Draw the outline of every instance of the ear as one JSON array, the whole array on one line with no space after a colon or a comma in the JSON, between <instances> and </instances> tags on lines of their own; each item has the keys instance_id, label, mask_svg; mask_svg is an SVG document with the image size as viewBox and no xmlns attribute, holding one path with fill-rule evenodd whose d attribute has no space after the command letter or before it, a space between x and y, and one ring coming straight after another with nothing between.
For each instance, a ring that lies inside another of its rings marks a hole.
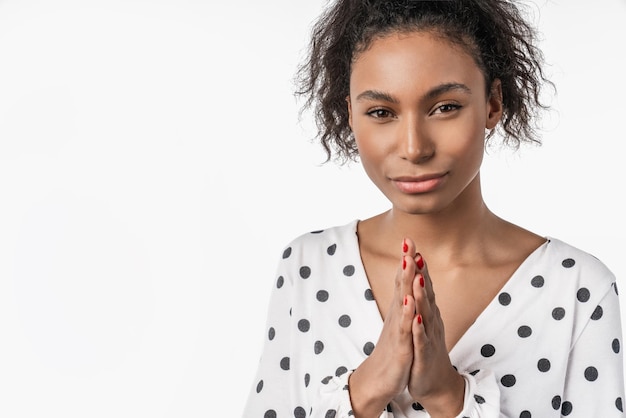
<instances>
[{"instance_id":1,"label":"ear","mask_svg":"<svg viewBox=\"0 0 626 418\"><path fill-rule=\"evenodd\" d=\"M347 104L348 114L348 123L350 127L351 131L352 129L352 112L350 96L348 95L345 100L346 100Z\"/></svg>"},{"instance_id":2,"label":"ear","mask_svg":"<svg viewBox=\"0 0 626 418\"><path fill-rule=\"evenodd\" d=\"M495 79L492 84L490 90L490 94L488 98L487 106L487 110L486 129L491 130L495 128L497 124L501 119L503 113L502 92L502 88L500 79Z\"/></svg>"}]
</instances>

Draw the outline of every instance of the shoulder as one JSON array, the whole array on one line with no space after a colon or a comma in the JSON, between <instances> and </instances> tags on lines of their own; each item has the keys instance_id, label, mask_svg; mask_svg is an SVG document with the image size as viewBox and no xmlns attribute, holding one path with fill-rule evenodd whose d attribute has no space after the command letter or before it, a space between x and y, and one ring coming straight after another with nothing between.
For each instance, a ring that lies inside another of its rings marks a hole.
<instances>
[{"instance_id":1,"label":"shoulder","mask_svg":"<svg viewBox=\"0 0 626 418\"><path fill-rule=\"evenodd\" d=\"M346 224L329 227L324 229L316 230L301 234L289 242L283 249L283 259L289 258L293 255L298 255L302 256L306 253L322 251L333 256L339 246L348 247L353 246L358 243L356 231L358 220L354 220Z\"/></svg>"},{"instance_id":2,"label":"shoulder","mask_svg":"<svg viewBox=\"0 0 626 418\"><path fill-rule=\"evenodd\" d=\"M592 274L598 277L604 277L613 280L614 276L610 269L597 257L583 250L558 239L550 237L548 238L551 256L557 259L560 263L561 267L572 269L588 274Z\"/></svg>"},{"instance_id":3,"label":"shoulder","mask_svg":"<svg viewBox=\"0 0 626 418\"><path fill-rule=\"evenodd\" d=\"M298 283L310 285L323 283L343 276L352 276L360 267L360 256L358 240L356 233L358 219L343 225L330 227L325 229L313 231L302 234L291 241L284 247L279 264L279 273L290 280L299 279Z\"/></svg>"},{"instance_id":4,"label":"shoulder","mask_svg":"<svg viewBox=\"0 0 626 418\"><path fill-rule=\"evenodd\" d=\"M612 271L597 257L581 249L553 237L549 237L547 242L539 253L539 257L537 261L537 267L543 270L547 280L554 280L561 286L567 287L571 286L582 290L582 294L592 289L597 294L605 294L611 287L615 287L615 277Z\"/></svg>"}]
</instances>

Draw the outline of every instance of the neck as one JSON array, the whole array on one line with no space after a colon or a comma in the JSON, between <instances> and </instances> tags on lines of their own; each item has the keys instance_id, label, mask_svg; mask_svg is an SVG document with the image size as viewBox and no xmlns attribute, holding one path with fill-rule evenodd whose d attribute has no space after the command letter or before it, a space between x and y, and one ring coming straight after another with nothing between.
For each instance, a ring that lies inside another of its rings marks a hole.
<instances>
[{"instance_id":1,"label":"neck","mask_svg":"<svg viewBox=\"0 0 626 418\"><path fill-rule=\"evenodd\" d=\"M394 208L382 215L380 221L381 232L386 231L381 235L389 238L389 244L400 242L405 237L409 237L414 241L419 252L425 255L450 258L465 257L472 257L476 251L480 251L502 222L499 218L488 209L482 198L478 176L456 200L454 204L442 211L436 213L422 214L410 214Z\"/></svg>"}]
</instances>

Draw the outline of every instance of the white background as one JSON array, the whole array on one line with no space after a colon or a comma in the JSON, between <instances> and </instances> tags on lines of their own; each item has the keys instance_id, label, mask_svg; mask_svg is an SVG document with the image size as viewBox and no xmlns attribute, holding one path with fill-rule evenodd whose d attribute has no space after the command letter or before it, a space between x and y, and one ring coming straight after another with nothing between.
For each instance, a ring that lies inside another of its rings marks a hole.
<instances>
[{"instance_id":1,"label":"white background","mask_svg":"<svg viewBox=\"0 0 626 418\"><path fill-rule=\"evenodd\" d=\"M370 216L388 208L385 201L358 166L320 165L324 154L308 140L314 135L309 117L300 123L291 81L306 43L310 24L322 8L323 0L291 0L219 2L194 0L0 0L0 417L239 417L253 377L265 331L265 314L276 265L285 243L301 233ZM495 212L540 234L556 237L587 250L607 263L626 290L624 199L625 163L624 158L626 1L610 0L590 4L588 0L540 1L534 9L544 39L542 45L559 92L544 133L545 146L516 154L494 153L487 157L483 172L486 202Z\"/></svg>"}]
</instances>

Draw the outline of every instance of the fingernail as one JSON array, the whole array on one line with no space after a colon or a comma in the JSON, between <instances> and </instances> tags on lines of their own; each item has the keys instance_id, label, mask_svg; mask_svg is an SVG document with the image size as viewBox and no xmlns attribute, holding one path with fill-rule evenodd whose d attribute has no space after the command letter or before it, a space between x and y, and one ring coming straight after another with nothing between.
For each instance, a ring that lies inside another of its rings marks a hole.
<instances>
[{"instance_id":1,"label":"fingernail","mask_svg":"<svg viewBox=\"0 0 626 418\"><path fill-rule=\"evenodd\" d=\"M418 253L418 257L419 257L416 263L418 268L421 269L424 267L424 262L422 257L421 254Z\"/></svg>"},{"instance_id":2,"label":"fingernail","mask_svg":"<svg viewBox=\"0 0 626 418\"><path fill-rule=\"evenodd\" d=\"M402 248L404 253L406 253L408 250L408 244L406 243L406 239L403 240L403 244Z\"/></svg>"},{"instance_id":3,"label":"fingernail","mask_svg":"<svg viewBox=\"0 0 626 418\"><path fill-rule=\"evenodd\" d=\"M419 281L420 286L424 289L425 283L423 275L420 274Z\"/></svg>"},{"instance_id":4,"label":"fingernail","mask_svg":"<svg viewBox=\"0 0 626 418\"><path fill-rule=\"evenodd\" d=\"M418 314L417 319L418 324L422 324L422 318L421 314Z\"/></svg>"},{"instance_id":5,"label":"fingernail","mask_svg":"<svg viewBox=\"0 0 626 418\"><path fill-rule=\"evenodd\" d=\"M404 302L405 307L408 303L408 299L406 295L405 294L404 301Z\"/></svg>"},{"instance_id":6,"label":"fingernail","mask_svg":"<svg viewBox=\"0 0 626 418\"><path fill-rule=\"evenodd\" d=\"M406 268L406 260L407 259L403 258L402 263L402 269L405 270Z\"/></svg>"}]
</instances>

